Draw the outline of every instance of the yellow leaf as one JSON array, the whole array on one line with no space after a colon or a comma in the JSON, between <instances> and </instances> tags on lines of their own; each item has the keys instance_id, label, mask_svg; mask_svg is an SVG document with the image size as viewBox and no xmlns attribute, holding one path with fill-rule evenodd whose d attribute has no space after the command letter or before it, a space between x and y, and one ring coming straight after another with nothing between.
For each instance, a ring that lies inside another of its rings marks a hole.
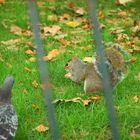
<instances>
[{"instance_id":1,"label":"yellow leaf","mask_svg":"<svg viewBox=\"0 0 140 140\"><path fill-rule=\"evenodd\" d=\"M80 22L76 21L70 21L66 23L67 26L75 28L79 26L80 24Z\"/></svg>"},{"instance_id":2,"label":"yellow leaf","mask_svg":"<svg viewBox=\"0 0 140 140\"><path fill-rule=\"evenodd\" d=\"M38 88L39 85L35 79L32 83L32 84L34 88Z\"/></svg>"},{"instance_id":3,"label":"yellow leaf","mask_svg":"<svg viewBox=\"0 0 140 140\"><path fill-rule=\"evenodd\" d=\"M136 104L139 100L139 97L138 96L134 96L133 99Z\"/></svg>"},{"instance_id":4,"label":"yellow leaf","mask_svg":"<svg viewBox=\"0 0 140 140\"><path fill-rule=\"evenodd\" d=\"M136 80L140 80L140 73L136 76L135 77Z\"/></svg>"},{"instance_id":5,"label":"yellow leaf","mask_svg":"<svg viewBox=\"0 0 140 140\"><path fill-rule=\"evenodd\" d=\"M30 73L32 73L32 69L31 71L28 67L24 67L24 70Z\"/></svg>"},{"instance_id":6,"label":"yellow leaf","mask_svg":"<svg viewBox=\"0 0 140 140\"><path fill-rule=\"evenodd\" d=\"M30 57L29 60L31 62L36 62L38 60L34 57Z\"/></svg>"},{"instance_id":7,"label":"yellow leaf","mask_svg":"<svg viewBox=\"0 0 140 140\"><path fill-rule=\"evenodd\" d=\"M33 131L44 132L48 131L49 129L49 128L41 124L42 125L37 126L36 128L32 129Z\"/></svg>"}]
</instances>

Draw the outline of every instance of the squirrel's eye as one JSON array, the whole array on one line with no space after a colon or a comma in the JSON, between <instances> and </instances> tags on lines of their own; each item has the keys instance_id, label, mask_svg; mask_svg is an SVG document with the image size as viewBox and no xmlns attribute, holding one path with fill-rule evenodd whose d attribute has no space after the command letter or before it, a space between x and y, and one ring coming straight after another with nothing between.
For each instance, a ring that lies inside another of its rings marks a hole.
<instances>
[{"instance_id":1,"label":"squirrel's eye","mask_svg":"<svg viewBox=\"0 0 140 140\"><path fill-rule=\"evenodd\" d=\"M68 63L66 63L65 66L66 68L68 65Z\"/></svg>"}]
</instances>

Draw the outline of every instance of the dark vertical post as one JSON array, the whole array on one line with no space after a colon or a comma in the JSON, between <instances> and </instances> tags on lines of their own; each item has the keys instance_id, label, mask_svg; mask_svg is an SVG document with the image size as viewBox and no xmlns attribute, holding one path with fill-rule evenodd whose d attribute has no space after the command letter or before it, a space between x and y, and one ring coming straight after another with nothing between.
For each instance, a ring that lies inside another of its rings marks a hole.
<instances>
[{"instance_id":1,"label":"dark vertical post","mask_svg":"<svg viewBox=\"0 0 140 140\"><path fill-rule=\"evenodd\" d=\"M43 42L42 42L40 34L39 21L38 15L37 13L35 0L28 0L29 9L30 11L30 15L32 26L32 28L36 45L38 61L39 69L40 73L41 81L44 87L43 86L43 91L44 93L47 106L48 116L50 126L52 134L53 140L58 140L60 139L60 135L59 130L55 113L55 109L53 104L52 103L52 90L49 82L48 71L46 65L47 64L43 59L43 58L45 55L43 46Z\"/></svg>"},{"instance_id":2,"label":"dark vertical post","mask_svg":"<svg viewBox=\"0 0 140 140\"><path fill-rule=\"evenodd\" d=\"M110 78L107 67L105 63L106 62L106 58L104 52L104 47L102 41L102 37L101 35L99 22L97 18L96 7L96 0L88 0L89 10L91 18L91 20L93 24L94 31L96 44L96 52L99 57L99 69L101 73L103 78L104 88L104 95L106 99L106 103L109 116L112 132L113 139L116 140L120 140L120 137L118 127L118 123L116 117L116 115L113 103L112 93L113 91L112 92L112 87L110 82Z\"/></svg>"}]
</instances>

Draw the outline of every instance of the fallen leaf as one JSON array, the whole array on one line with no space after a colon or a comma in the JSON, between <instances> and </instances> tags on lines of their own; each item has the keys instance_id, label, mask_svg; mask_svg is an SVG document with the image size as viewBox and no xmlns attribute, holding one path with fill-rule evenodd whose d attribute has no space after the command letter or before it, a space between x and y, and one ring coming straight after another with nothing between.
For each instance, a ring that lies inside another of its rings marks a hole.
<instances>
[{"instance_id":1,"label":"fallen leaf","mask_svg":"<svg viewBox=\"0 0 140 140\"><path fill-rule=\"evenodd\" d=\"M62 38L60 39L59 40L59 41L62 45L67 46L69 45L69 43L66 39Z\"/></svg>"},{"instance_id":2,"label":"fallen leaf","mask_svg":"<svg viewBox=\"0 0 140 140\"><path fill-rule=\"evenodd\" d=\"M31 50L27 50L26 52L25 50L25 54L29 55L33 55L32 56L36 54L36 52Z\"/></svg>"},{"instance_id":3,"label":"fallen leaf","mask_svg":"<svg viewBox=\"0 0 140 140\"><path fill-rule=\"evenodd\" d=\"M70 27L75 28L79 26L80 24L80 22L76 21L68 21L70 22L66 22L66 25Z\"/></svg>"},{"instance_id":4,"label":"fallen leaf","mask_svg":"<svg viewBox=\"0 0 140 140\"><path fill-rule=\"evenodd\" d=\"M23 91L24 94L28 94L28 92L25 88Z\"/></svg>"},{"instance_id":5,"label":"fallen leaf","mask_svg":"<svg viewBox=\"0 0 140 140\"><path fill-rule=\"evenodd\" d=\"M111 28L111 33L114 34L119 34L124 32L124 29L119 28L113 29L115 28Z\"/></svg>"},{"instance_id":6,"label":"fallen leaf","mask_svg":"<svg viewBox=\"0 0 140 140\"><path fill-rule=\"evenodd\" d=\"M140 73L137 73L139 74L135 76L136 81L137 80L140 80Z\"/></svg>"},{"instance_id":7,"label":"fallen leaf","mask_svg":"<svg viewBox=\"0 0 140 140\"><path fill-rule=\"evenodd\" d=\"M24 70L30 73L32 73L32 69L31 71L28 67L24 67Z\"/></svg>"},{"instance_id":8,"label":"fallen leaf","mask_svg":"<svg viewBox=\"0 0 140 140\"><path fill-rule=\"evenodd\" d=\"M30 57L29 60L29 62L36 62L38 60L34 57Z\"/></svg>"},{"instance_id":9,"label":"fallen leaf","mask_svg":"<svg viewBox=\"0 0 140 140\"><path fill-rule=\"evenodd\" d=\"M94 62L94 58L92 57L86 57L82 60L85 62L92 63Z\"/></svg>"},{"instance_id":10,"label":"fallen leaf","mask_svg":"<svg viewBox=\"0 0 140 140\"><path fill-rule=\"evenodd\" d=\"M82 29L87 30L91 30L92 29L92 25L90 21L87 19L83 19L83 17L81 22L85 25L82 26Z\"/></svg>"},{"instance_id":11,"label":"fallen leaf","mask_svg":"<svg viewBox=\"0 0 140 140\"><path fill-rule=\"evenodd\" d=\"M33 131L44 132L48 131L50 129L48 127L42 124L38 126L37 127L32 129Z\"/></svg>"},{"instance_id":12,"label":"fallen leaf","mask_svg":"<svg viewBox=\"0 0 140 140\"><path fill-rule=\"evenodd\" d=\"M134 102L137 103L139 101L139 97L137 95L133 97Z\"/></svg>"},{"instance_id":13,"label":"fallen leaf","mask_svg":"<svg viewBox=\"0 0 140 140\"><path fill-rule=\"evenodd\" d=\"M37 1L37 5L40 7L44 6L45 4L45 2L43 1Z\"/></svg>"},{"instance_id":14,"label":"fallen leaf","mask_svg":"<svg viewBox=\"0 0 140 140\"><path fill-rule=\"evenodd\" d=\"M32 108L36 110L39 110L39 106L36 104L32 104Z\"/></svg>"},{"instance_id":15,"label":"fallen leaf","mask_svg":"<svg viewBox=\"0 0 140 140\"><path fill-rule=\"evenodd\" d=\"M10 39L12 40L2 41L0 42L4 45L10 46L8 45L16 45L22 42L21 41L20 39Z\"/></svg>"},{"instance_id":16,"label":"fallen leaf","mask_svg":"<svg viewBox=\"0 0 140 140\"><path fill-rule=\"evenodd\" d=\"M80 47L82 48L80 49L87 51L93 49L93 46L89 45L87 46Z\"/></svg>"},{"instance_id":17,"label":"fallen leaf","mask_svg":"<svg viewBox=\"0 0 140 140\"><path fill-rule=\"evenodd\" d=\"M140 139L140 132L137 132L133 129L130 134L130 135L133 139L131 140L135 140Z\"/></svg>"},{"instance_id":18,"label":"fallen leaf","mask_svg":"<svg viewBox=\"0 0 140 140\"><path fill-rule=\"evenodd\" d=\"M58 19L57 15L53 14L54 15L48 15L48 20L51 21L57 21Z\"/></svg>"},{"instance_id":19,"label":"fallen leaf","mask_svg":"<svg viewBox=\"0 0 140 140\"><path fill-rule=\"evenodd\" d=\"M10 28L10 32L15 34L16 35L22 35L22 29L19 27L15 25L12 25Z\"/></svg>"},{"instance_id":20,"label":"fallen leaf","mask_svg":"<svg viewBox=\"0 0 140 140\"><path fill-rule=\"evenodd\" d=\"M124 5L129 2L132 2L134 0L117 0L117 4Z\"/></svg>"},{"instance_id":21,"label":"fallen leaf","mask_svg":"<svg viewBox=\"0 0 140 140\"><path fill-rule=\"evenodd\" d=\"M59 39L57 40L62 39L68 36L69 35L65 33L61 33L57 35L53 38L55 39Z\"/></svg>"},{"instance_id":22,"label":"fallen leaf","mask_svg":"<svg viewBox=\"0 0 140 140\"><path fill-rule=\"evenodd\" d=\"M126 11L119 11L118 14L118 16L123 17L124 17L128 16L128 12Z\"/></svg>"},{"instance_id":23,"label":"fallen leaf","mask_svg":"<svg viewBox=\"0 0 140 140\"><path fill-rule=\"evenodd\" d=\"M44 60L46 60L50 61L55 58L60 54L60 51L57 49L53 49L55 50L50 51L47 56L44 57Z\"/></svg>"},{"instance_id":24,"label":"fallen leaf","mask_svg":"<svg viewBox=\"0 0 140 140\"><path fill-rule=\"evenodd\" d=\"M35 79L32 83L32 85L34 88L38 88L39 86L39 85Z\"/></svg>"},{"instance_id":25,"label":"fallen leaf","mask_svg":"<svg viewBox=\"0 0 140 140\"><path fill-rule=\"evenodd\" d=\"M82 16L86 13L85 12L83 8L79 8L74 12L80 16Z\"/></svg>"},{"instance_id":26,"label":"fallen leaf","mask_svg":"<svg viewBox=\"0 0 140 140\"><path fill-rule=\"evenodd\" d=\"M137 61L138 59L138 58L134 56L129 60L128 59L127 63L130 64Z\"/></svg>"},{"instance_id":27,"label":"fallen leaf","mask_svg":"<svg viewBox=\"0 0 140 140\"><path fill-rule=\"evenodd\" d=\"M140 25L139 25L132 27L132 30L133 34L137 36L139 33L140 35Z\"/></svg>"},{"instance_id":28,"label":"fallen leaf","mask_svg":"<svg viewBox=\"0 0 140 140\"><path fill-rule=\"evenodd\" d=\"M61 29L61 27L56 25L55 25L51 27L47 27L49 26L43 28L43 30L45 34L48 33L49 33L53 36L57 34Z\"/></svg>"},{"instance_id":29,"label":"fallen leaf","mask_svg":"<svg viewBox=\"0 0 140 140\"><path fill-rule=\"evenodd\" d=\"M93 96L86 99L83 99L79 97L71 98L73 99L57 99L52 102L56 104L57 102L57 104L62 103L81 103L85 106L89 105L89 104L97 101L102 99L102 96L95 96L93 98Z\"/></svg>"},{"instance_id":30,"label":"fallen leaf","mask_svg":"<svg viewBox=\"0 0 140 140\"><path fill-rule=\"evenodd\" d=\"M71 17L68 13L64 13L64 14L60 16L60 21L65 21L70 20Z\"/></svg>"},{"instance_id":31,"label":"fallen leaf","mask_svg":"<svg viewBox=\"0 0 140 140\"><path fill-rule=\"evenodd\" d=\"M68 7L74 9L76 6L76 4L72 2L69 2L68 5Z\"/></svg>"},{"instance_id":32,"label":"fallen leaf","mask_svg":"<svg viewBox=\"0 0 140 140\"><path fill-rule=\"evenodd\" d=\"M28 36L26 37L31 36L32 36L32 31L30 30L27 30L23 31L22 35L24 36Z\"/></svg>"},{"instance_id":33,"label":"fallen leaf","mask_svg":"<svg viewBox=\"0 0 140 140\"><path fill-rule=\"evenodd\" d=\"M102 96L93 96L95 97L90 97L87 99L82 100L82 101L84 105L85 106L89 105L89 104L102 99Z\"/></svg>"},{"instance_id":34,"label":"fallen leaf","mask_svg":"<svg viewBox=\"0 0 140 140\"><path fill-rule=\"evenodd\" d=\"M127 34L121 33L119 34L117 34L117 41L118 43L123 42L130 40L130 39Z\"/></svg>"},{"instance_id":35,"label":"fallen leaf","mask_svg":"<svg viewBox=\"0 0 140 140\"><path fill-rule=\"evenodd\" d=\"M4 4L5 2L5 0L0 0L0 4Z\"/></svg>"}]
</instances>

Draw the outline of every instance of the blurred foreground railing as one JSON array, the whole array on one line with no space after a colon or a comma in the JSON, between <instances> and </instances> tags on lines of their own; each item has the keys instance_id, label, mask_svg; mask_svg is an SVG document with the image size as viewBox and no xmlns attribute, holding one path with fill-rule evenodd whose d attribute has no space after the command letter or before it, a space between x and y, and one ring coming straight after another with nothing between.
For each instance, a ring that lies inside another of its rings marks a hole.
<instances>
[{"instance_id":1,"label":"blurred foreground railing","mask_svg":"<svg viewBox=\"0 0 140 140\"><path fill-rule=\"evenodd\" d=\"M29 5L32 28L36 45L39 69L40 73L41 82L44 86L43 90L47 106L48 116L50 126L53 139L54 140L58 140L60 139L60 135L56 117L55 112L54 106L52 103L52 92L51 87L49 82L48 71L46 66L47 64L43 59L43 58L45 55L42 41L40 35L39 20L36 8L36 5L35 0L28 0ZM112 93L112 87L110 81L110 75L109 75L107 67L105 63L106 62L106 58L104 52L104 47L102 41L102 37L101 35L99 23L97 19L96 6L96 0L88 0L89 9L90 17L91 15L91 20L93 24L96 44L96 52L99 57L99 69L102 75L103 80L104 84L104 92L109 118L112 131L112 135L114 140L120 140L119 130L118 129L118 125L114 108L113 104Z\"/></svg>"}]
</instances>

